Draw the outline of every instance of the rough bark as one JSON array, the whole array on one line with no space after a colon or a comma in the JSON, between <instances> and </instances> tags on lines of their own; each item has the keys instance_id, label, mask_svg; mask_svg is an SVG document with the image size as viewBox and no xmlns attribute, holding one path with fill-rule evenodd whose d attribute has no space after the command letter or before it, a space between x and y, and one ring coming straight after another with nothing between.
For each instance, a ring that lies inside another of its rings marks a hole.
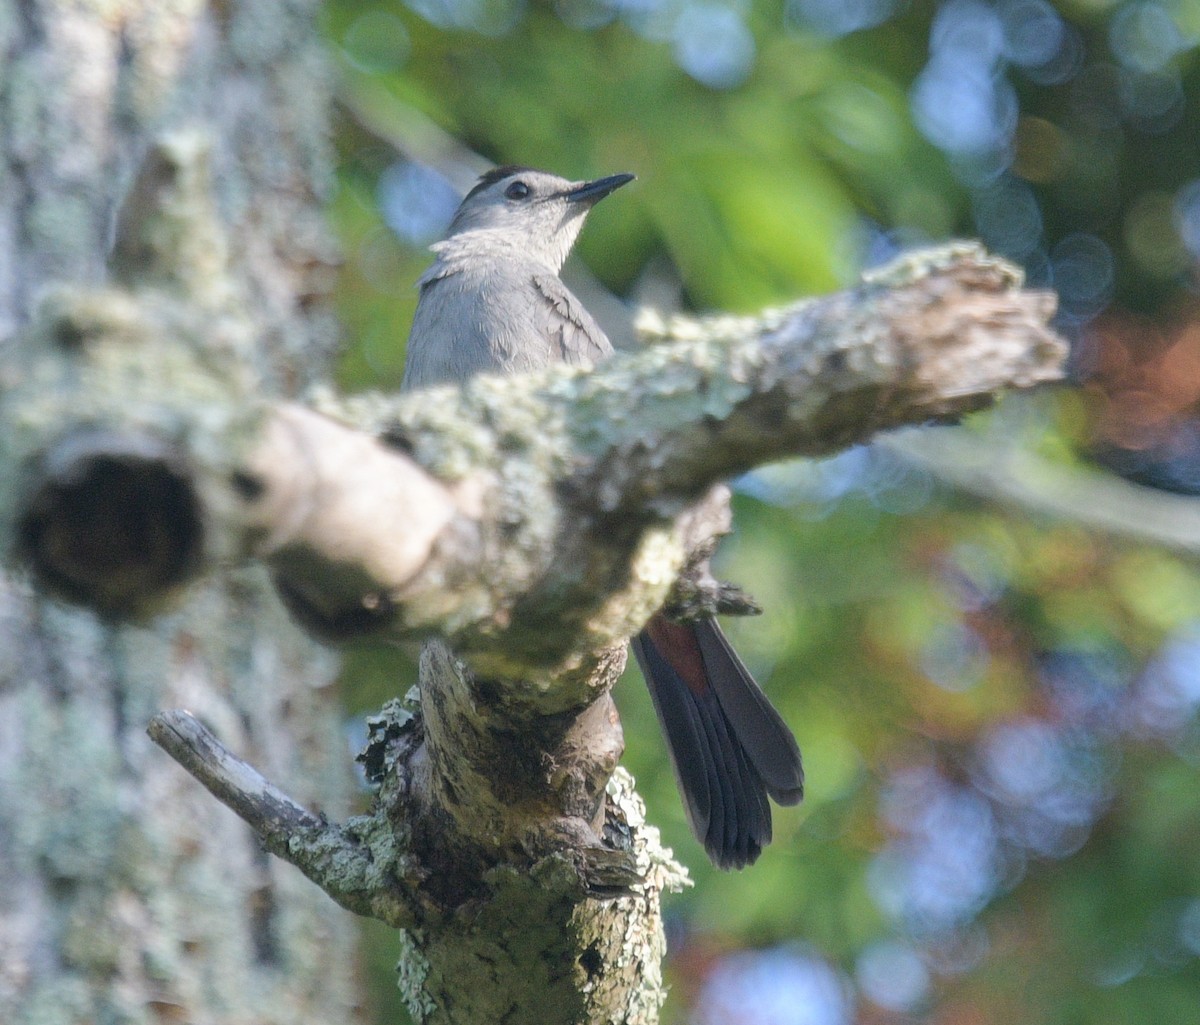
<instances>
[{"instance_id":1,"label":"rough bark","mask_svg":"<svg viewBox=\"0 0 1200 1025\"><path fill-rule=\"evenodd\" d=\"M145 736L146 723L159 708L184 704L311 806L339 815L347 806L350 780L331 690L335 661L290 623L261 569L244 568L209 576L188 591L171 615L144 626L123 625L49 599L20 574L0 576L0 1022L342 1022L355 1018L352 920L290 867L265 855L253 831L195 787ZM324 375L335 334L319 299L328 281L329 247L318 200L331 171L326 145L326 71L312 31L315 3L112 0L105 3L0 0L0 396L46 351L47 337L25 332L49 286L102 285L115 213L152 140L165 126L201 126L212 141L212 204L246 295L246 358L266 389L284 393ZM202 236L162 283L186 273L198 294L227 280L213 275ZM221 359L219 330L201 340L211 357ZM148 361L168 348L151 345L140 354Z\"/></svg>"}]
</instances>

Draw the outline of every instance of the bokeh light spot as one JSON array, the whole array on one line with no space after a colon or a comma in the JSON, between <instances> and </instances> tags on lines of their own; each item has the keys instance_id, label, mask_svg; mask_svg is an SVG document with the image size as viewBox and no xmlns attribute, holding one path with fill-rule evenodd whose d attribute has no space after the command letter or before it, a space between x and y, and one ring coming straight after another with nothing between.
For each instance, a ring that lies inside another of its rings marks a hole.
<instances>
[{"instance_id":1,"label":"bokeh light spot","mask_svg":"<svg viewBox=\"0 0 1200 1025\"><path fill-rule=\"evenodd\" d=\"M928 679L943 689L952 692L964 692L976 686L986 673L990 660L986 645L978 633L962 623L954 623L935 628L921 651L919 661L921 670Z\"/></svg>"},{"instance_id":2,"label":"bokeh light spot","mask_svg":"<svg viewBox=\"0 0 1200 1025\"><path fill-rule=\"evenodd\" d=\"M1063 20L1047 0L1008 0L998 5L997 12L1002 30L1005 56L1015 65L1036 67L1044 66L1054 58L1063 46L1066 30Z\"/></svg>"},{"instance_id":3,"label":"bokeh light spot","mask_svg":"<svg viewBox=\"0 0 1200 1025\"><path fill-rule=\"evenodd\" d=\"M1180 941L1194 956L1200 957L1200 898L1189 901L1180 914L1178 924L1178 933Z\"/></svg>"},{"instance_id":4,"label":"bokeh light spot","mask_svg":"<svg viewBox=\"0 0 1200 1025\"><path fill-rule=\"evenodd\" d=\"M1163 278L1172 276L1184 270L1187 263L1187 254L1176 227L1174 202L1170 193L1160 190L1148 190L1137 198L1126 213L1124 228L1124 241L1130 253L1146 273Z\"/></svg>"},{"instance_id":5,"label":"bokeh light spot","mask_svg":"<svg viewBox=\"0 0 1200 1025\"><path fill-rule=\"evenodd\" d=\"M377 191L380 210L385 223L402 239L412 244L426 244L441 237L449 223L461 197L449 180L437 170L418 163L400 162L389 166L380 177Z\"/></svg>"},{"instance_id":6,"label":"bokeh light spot","mask_svg":"<svg viewBox=\"0 0 1200 1025\"><path fill-rule=\"evenodd\" d=\"M785 18L791 27L807 30L826 37L837 37L878 25L890 18L895 11L897 0L788 0L785 10Z\"/></svg>"},{"instance_id":7,"label":"bokeh light spot","mask_svg":"<svg viewBox=\"0 0 1200 1025\"><path fill-rule=\"evenodd\" d=\"M1000 879L997 825L986 800L970 788L949 783L931 766L918 766L893 773L882 794L882 817L897 834L871 863L867 882L879 907L915 935L935 935L967 924L990 899Z\"/></svg>"},{"instance_id":8,"label":"bokeh light spot","mask_svg":"<svg viewBox=\"0 0 1200 1025\"><path fill-rule=\"evenodd\" d=\"M853 1008L847 981L826 961L816 954L793 948L776 948L771 950L736 953L723 957L708 976L697 999L692 1018L693 1025L848 1025L853 1019Z\"/></svg>"},{"instance_id":9,"label":"bokeh light spot","mask_svg":"<svg viewBox=\"0 0 1200 1025\"><path fill-rule=\"evenodd\" d=\"M973 210L976 227L985 243L1003 255L1018 260L1036 248L1041 239L1043 223L1040 207L1030 187L1018 179L1007 176L991 186L976 190L973 200Z\"/></svg>"},{"instance_id":10,"label":"bokeh light spot","mask_svg":"<svg viewBox=\"0 0 1200 1025\"><path fill-rule=\"evenodd\" d=\"M1085 233L1076 233L1068 236L1055 245L1050 254L1054 283L1066 312L1091 316L1100 311L1107 303L1112 293L1115 269L1113 256L1107 244L1097 236Z\"/></svg>"},{"instance_id":11,"label":"bokeh light spot","mask_svg":"<svg viewBox=\"0 0 1200 1025\"><path fill-rule=\"evenodd\" d=\"M1188 251L1194 259L1200 259L1200 179L1193 179L1180 187L1176 195L1174 206L1175 223L1180 237Z\"/></svg>"},{"instance_id":12,"label":"bokeh light spot","mask_svg":"<svg viewBox=\"0 0 1200 1025\"><path fill-rule=\"evenodd\" d=\"M1138 72L1157 72L1182 48L1183 40L1178 27L1168 11L1159 2L1127 3L1114 14L1109 27L1109 45L1114 56L1125 66Z\"/></svg>"},{"instance_id":13,"label":"bokeh light spot","mask_svg":"<svg viewBox=\"0 0 1200 1025\"><path fill-rule=\"evenodd\" d=\"M1124 70L1119 79L1118 95L1123 113L1136 128L1146 133L1157 134L1168 131L1176 125L1182 115L1184 106L1184 94L1179 74L1173 68L1158 72L1144 72Z\"/></svg>"},{"instance_id":14,"label":"bokeh light spot","mask_svg":"<svg viewBox=\"0 0 1200 1025\"><path fill-rule=\"evenodd\" d=\"M931 987L929 970L912 945L896 940L884 940L870 945L860 954L856 964L856 979L861 989L872 1002L885 1009L901 1013L914 1011L929 998Z\"/></svg>"},{"instance_id":15,"label":"bokeh light spot","mask_svg":"<svg viewBox=\"0 0 1200 1025\"><path fill-rule=\"evenodd\" d=\"M680 67L699 82L714 89L728 89L742 83L749 74L755 58L755 45L753 37L740 14L729 7L719 4L701 2L690 4L683 9L676 22L674 37L674 54Z\"/></svg>"},{"instance_id":16,"label":"bokeh light spot","mask_svg":"<svg viewBox=\"0 0 1200 1025\"><path fill-rule=\"evenodd\" d=\"M408 6L416 13L437 27L448 29L467 29L490 35L501 35L515 27L525 13L525 0L406 0Z\"/></svg>"},{"instance_id":17,"label":"bokeh light spot","mask_svg":"<svg viewBox=\"0 0 1200 1025\"><path fill-rule=\"evenodd\" d=\"M982 64L995 65L1004 51L1005 33L1000 18L992 7L977 0L950 0L938 8L930 32L930 50L936 57L955 55Z\"/></svg>"},{"instance_id":18,"label":"bokeh light spot","mask_svg":"<svg viewBox=\"0 0 1200 1025\"><path fill-rule=\"evenodd\" d=\"M990 63L979 57L956 54L952 56L936 57L928 63L914 84L911 100L915 120L922 133L934 144L952 154L976 154L1004 147L1011 138L1017 121L1018 107L1015 94L1007 81L994 75Z\"/></svg>"}]
</instances>

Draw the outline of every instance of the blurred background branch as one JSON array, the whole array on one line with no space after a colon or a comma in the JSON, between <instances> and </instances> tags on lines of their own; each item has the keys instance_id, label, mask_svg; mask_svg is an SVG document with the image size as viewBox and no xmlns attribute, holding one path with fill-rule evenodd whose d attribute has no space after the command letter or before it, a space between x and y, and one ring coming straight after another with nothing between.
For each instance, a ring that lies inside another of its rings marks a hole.
<instances>
[{"instance_id":1,"label":"blurred background branch","mask_svg":"<svg viewBox=\"0 0 1200 1025\"><path fill-rule=\"evenodd\" d=\"M1193 498L1144 487L1086 465L1070 465L1041 456L1025 448L1004 443L1001 438L958 431L903 431L875 441L881 449L913 463L944 486L964 491L986 502L1012 507L1016 512L1070 523L1126 541L1155 545L1194 558L1200 555L1200 505Z\"/></svg>"}]
</instances>

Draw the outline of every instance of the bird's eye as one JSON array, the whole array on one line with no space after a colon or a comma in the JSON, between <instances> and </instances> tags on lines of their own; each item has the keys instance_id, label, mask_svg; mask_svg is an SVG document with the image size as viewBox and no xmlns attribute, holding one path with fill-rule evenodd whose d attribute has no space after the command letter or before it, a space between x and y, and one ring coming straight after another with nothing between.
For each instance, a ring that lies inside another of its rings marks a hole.
<instances>
[{"instance_id":1,"label":"bird's eye","mask_svg":"<svg viewBox=\"0 0 1200 1025\"><path fill-rule=\"evenodd\" d=\"M506 189L504 194L508 199L515 200L522 200L528 197L530 193L530 187L524 182L519 180L511 183Z\"/></svg>"}]
</instances>

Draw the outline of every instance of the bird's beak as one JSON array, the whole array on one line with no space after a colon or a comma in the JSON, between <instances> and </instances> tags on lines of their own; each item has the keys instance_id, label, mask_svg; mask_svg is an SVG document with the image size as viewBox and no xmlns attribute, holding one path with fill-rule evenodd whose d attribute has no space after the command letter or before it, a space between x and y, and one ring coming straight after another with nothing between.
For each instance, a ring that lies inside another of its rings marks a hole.
<instances>
[{"instance_id":1,"label":"bird's beak","mask_svg":"<svg viewBox=\"0 0 1200 1025\"><path fill-rule=\"evenodd\" d=\"M622 186L634 180L636 176L630 173L621 173L590 181L574 187L565 193L567 202L593 204Z\"/></svg>"}]
</instances>

